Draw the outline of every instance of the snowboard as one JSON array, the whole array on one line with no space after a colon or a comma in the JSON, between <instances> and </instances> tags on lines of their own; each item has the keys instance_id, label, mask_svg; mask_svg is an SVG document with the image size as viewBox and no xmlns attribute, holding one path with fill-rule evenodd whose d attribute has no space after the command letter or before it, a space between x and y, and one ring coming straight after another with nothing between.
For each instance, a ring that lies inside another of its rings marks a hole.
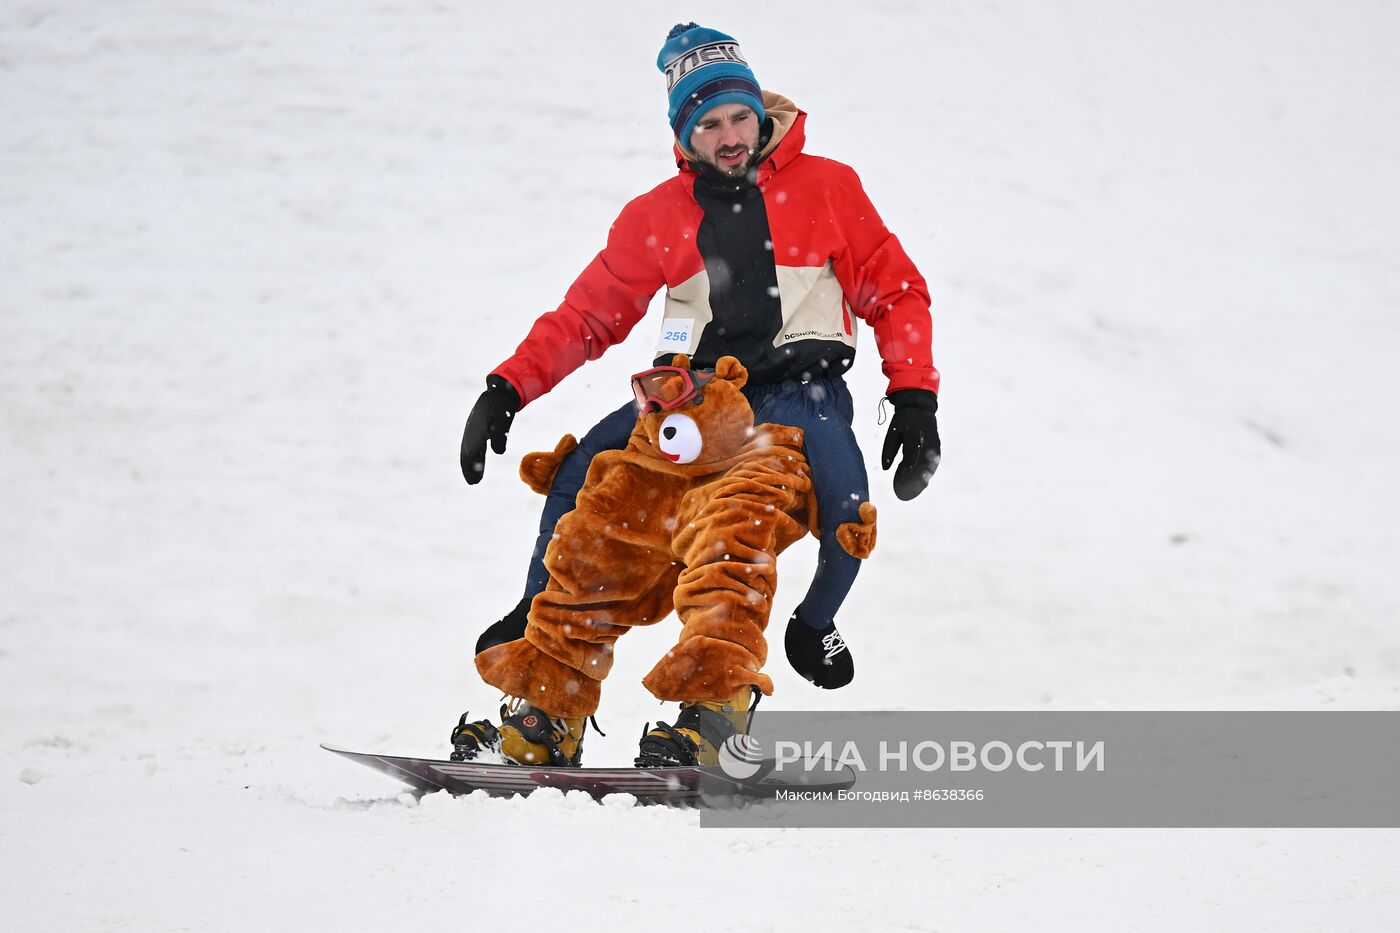
<instances>
[{"instance_id":1,"label":"snowboard","mask_svg":"<svg viewBox=\"0 0 1400 933\"><path fill-rule=\"evenodd\" d=\"M734 806L749 801L778 797L780 791L808 792L834 792L850 788L855 782L855 773L845 766L831 771L800 771L779 775L774 759L743 763L743 776L735 777L719 766L643 769L626 767L592 768L534 767L512 764L441 760L362 753L322 744L324 749L396 778L420 793L444 790L455 796L481 790L492 796L528 795L539 788L556 788L562 791L583 791L598 801L610 794L632 794L639 803L678 806Z\"/></svg>"}]
</instances>

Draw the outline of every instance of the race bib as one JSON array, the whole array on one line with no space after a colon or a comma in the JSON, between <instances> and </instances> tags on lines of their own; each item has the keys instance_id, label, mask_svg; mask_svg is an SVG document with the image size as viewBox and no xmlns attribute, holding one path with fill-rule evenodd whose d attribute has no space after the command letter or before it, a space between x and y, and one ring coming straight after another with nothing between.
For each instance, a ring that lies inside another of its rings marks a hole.
<instances>
[{"instance_id":1,"label":"race bib","mask_svg":"<svg viewBox=\"0 0 1400 933\"><path fill-rule=\"evenodd\" d=\"M663 319L661 336L657 346L657 353L690 353L693 332L695 328L695 319Z\"/></svg>"}]
</instances>

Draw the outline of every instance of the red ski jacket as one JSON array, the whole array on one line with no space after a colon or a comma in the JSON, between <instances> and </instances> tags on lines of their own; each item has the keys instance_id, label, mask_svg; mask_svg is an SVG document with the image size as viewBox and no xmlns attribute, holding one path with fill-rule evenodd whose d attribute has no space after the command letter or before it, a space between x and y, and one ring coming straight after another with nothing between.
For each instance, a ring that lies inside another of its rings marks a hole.
<instances>
[{"instance_id":1,"label":"red ski jacket","mask_svg":"<svg viewBox=\"0 0 1400 933\"><path fill-rule=\"evenodd\" d=\"M711 367L721 355L735 355L748 367L753 384L841 375L854 359L857 318L871 326L891 392L911 388L939 390L939 375L932 363L930 301L925 281L879 216L850 166L802 153L806 114L780 96L765 91L765 107L774 125L755 180L735 181L696 171L678 148L679 174L627 204L610 229L606 246L573 283L558 309L540 316L514 354L493 371L514 385L524 405L546 393L577 368L624 339L642 318L658 289L667 288L657 359L687 352L696 367Z\"/></svg>"}]
</instances>

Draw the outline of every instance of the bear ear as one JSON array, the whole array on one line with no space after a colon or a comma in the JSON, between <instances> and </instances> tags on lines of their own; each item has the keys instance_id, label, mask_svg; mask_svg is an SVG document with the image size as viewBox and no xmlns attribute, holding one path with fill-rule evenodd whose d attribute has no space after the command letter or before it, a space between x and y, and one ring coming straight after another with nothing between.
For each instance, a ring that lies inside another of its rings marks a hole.
<instances>
[{"instance_id":1,"label":"bear ear","mask_svg":"<svg viewBox=\"0 0 1400 933\"><path fill-rule=\"evenodd\" d=\"M671 365L684 369L690 369L691 365L689 356L685 354L675 354L671 362Z\"/></svg>"},{"instance_id":2,"label":"bear ear","mask_svg":"<svg viewBox=\"0 0 1400 933\"><path fill-rule=\"evenodd\" d=\"M748 374L746 369L738 359L732 356L726 356L720 358L717 362L715 370L718 378L731 383L737 388L742 388L747 382Z\"/></svg>"}]
</instances>

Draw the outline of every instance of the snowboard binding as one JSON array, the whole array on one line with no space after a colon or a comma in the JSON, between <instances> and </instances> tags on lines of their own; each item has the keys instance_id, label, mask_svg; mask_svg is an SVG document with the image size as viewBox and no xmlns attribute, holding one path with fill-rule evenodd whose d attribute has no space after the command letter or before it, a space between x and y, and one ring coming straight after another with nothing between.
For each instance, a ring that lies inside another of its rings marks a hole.
<instances>
[{"instance_id":1,"label":"snowboard binding","mask_svg":"<svg viewBox=\"0 0 1400 933\"><path fill-rule=\"evenodd\" d=\"M501 725L497 727L487 720L469 721L465 712L453 731L451 761L470 761L484 751L499 752L508 764L576 768L581 766L582 746L586 725L590 723L603 736L593 717L579 718L553 717L526 702L516 699L510 705L503 704L500 709Z\"/></svg>"},{"instance_id":2,"label":"snowboard binding","mask_svg":"<svg viewBox=\"0 0 1400 933\"><path fill-rule=\"evenodd\" d=\"M660 722L645 727L639 745L639 753L634 762L637 768L661 768L715 765L719 763L719 753L726 741L738 734L748 734L754 711L762 694L756 686L746 689L729 700L684 704L673 726Z\"/></svg>"},{"instance_id":3,"label":"snowboard binding","mask_svg":"<svg viewBox=\"0 0 1400 933\"><path fill-rule=\"evenodd\" d=\"M483 751L492 751L499 750L501 740L499 732L493 724L487 720L468 721L469 712L464 712L452 732L451 741L453 748L450 757L450 761L459 762L471 760Z\"/></svg>"}]
</instances>

